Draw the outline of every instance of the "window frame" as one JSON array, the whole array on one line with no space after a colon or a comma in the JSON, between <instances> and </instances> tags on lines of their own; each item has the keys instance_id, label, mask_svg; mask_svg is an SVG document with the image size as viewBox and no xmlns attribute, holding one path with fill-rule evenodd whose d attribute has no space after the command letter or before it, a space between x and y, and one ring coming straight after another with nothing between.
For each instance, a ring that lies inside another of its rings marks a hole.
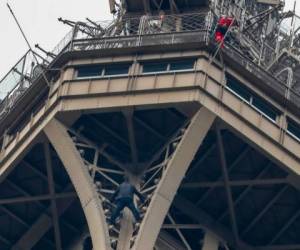
<instances>
[{"instance_id":1,"label":"window frame","mask_svg":"<svg viewBox=\"0 0 300 250\"><path fill-rule=\"evenodd\" d=\"M246 103L250 105L249 106L258 112L266 118L273 123L277 124L278 118L282 113L281 111L277 109L274 105L270 104L269 102L264 100L262 97L255 93L245 85L245 84L238 80L233 76L227 73L226 74L226 89L228 90L240 99ZM246 99L238 93L233 89L231 89L228 85L228 80L230 79L240 84L242 89L244 88L246 92L250 93L249 94L249 100ZM271 112L273 112L277 115L276 116L274 120L273 117L270 116L261 109L259 109L255 104L254 106L253 100L256 98L266 105L269 106Z\"/></svg>"},{"instance_id":2,"label":"window frame","mask_svg":"<svg viewBox=\"0 0 300 250\"><path fill-rule=\"evenodd\" d=\"M79 65L75 67L75 80L89 79L106 78L110 78L123 76L127 76L130 74L130 70L133 64L133 62L120 62L113 64L114 63L106 64L93 64L83 65ZM78 76L79 71L80 67L85 67L92 66L99 66L100 69L101 67L101 72L99 75L95 76ZM122 65L128 66L128 72L126 73L118 74L114 74L106 75L107 67L112 66L119 66L117 65Z\"/></svg>"},{"instance_id":3,"label":"window frame","mask_svg":"<svg viewBox=\"0 0 300 250\"><path fill-rule=\"evenodd\" d=\"M194 58L187 58L177 60L175 59L166 60L168 59L163 60L159 60L143 61L139 62L141 69L140 71L142 75L149 75L166 73L183 72L190 72L195 70L195 68L198 58L192 57ZM150 63L156 64L154 63L161 64L166 64L166 70L162 71L158 71L144 72L144 65L147 64L152 64ZM171 67L172 63L180 62L184 62L182 61L193 61L193 66L192 68L182 69L176 69L172 70Z\"/></svg>"},{"instance_id":4,"label":"window frame","mask_svg":"<svg viewBox=\"0 0 300 250\"><path fill-rule=\"evenodd\" d=\"M299 142L300 142L300 124L289 117L287 117L287 123L286 132L296 140ZM295 134L289 130L289 124L290 124L296 127L296 128L299 127L299 137Z\"/></svg>"}]
</instances>

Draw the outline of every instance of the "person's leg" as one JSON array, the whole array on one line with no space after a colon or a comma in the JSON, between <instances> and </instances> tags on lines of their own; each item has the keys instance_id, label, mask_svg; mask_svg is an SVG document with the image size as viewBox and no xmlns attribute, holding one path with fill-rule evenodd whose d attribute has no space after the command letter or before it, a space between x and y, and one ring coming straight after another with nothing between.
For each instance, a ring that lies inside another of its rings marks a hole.
<instances>
[{"instance_id":1,"label":"person's leg","mask_svg":"<svg viewBox=\"0 0 300 250\"><path fill-rule=\"evenodd\" d=\"M139 221L140 219L140 214L133 201L131 199L129 202L128 200L127 206L131 211L134 216L136 221Z\"/></svg>"},{"instance_id":2,"label":"person's leg","mask_svg":"<svg viewBox=\"0 0 300 250\"><path fill-rule=\"evenodd\" d=\"M126 205L126 203L124 201L120 200L118 201L117 201L115 210L113 212L111 216L110 221L111 224L115 224L115 221L118 216L119 218L120 213L124 208Z\"/></svg>"}]
</instances>

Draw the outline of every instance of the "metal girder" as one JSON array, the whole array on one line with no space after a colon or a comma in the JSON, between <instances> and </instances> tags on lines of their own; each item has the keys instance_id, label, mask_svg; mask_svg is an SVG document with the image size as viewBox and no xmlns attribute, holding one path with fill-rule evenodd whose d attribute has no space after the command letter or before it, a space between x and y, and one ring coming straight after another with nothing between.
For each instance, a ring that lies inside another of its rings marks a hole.
<instances>
[{"instance_id":1,"label":"metal girder","mask_svg":"<svg viewBox=\"0 0 300 250\"><path fill-rule=\"evenodd\" d=\"M221 224L215 221L215 219L211 217L211 216L201 209L195 206L193 203L181 196L177 195L174 200L173 205L175 207L178 209L184 214L188 216L199 223L199 225L202 225L203 229L212 233L219 241L223 243L227 243L237 248L237 249L250 250L254 250L249 246L240 240L239 242L239 246L235 246L235 242L233 233L224 226Z\"/></svg>"},{"instance_id":2,"label":"metal girder","mask_svg":"<svg viewBox=\"0 0 300 250\"><path fill-rule=\"evenodd\" d=\"M10 240L5 237L1 235L0 236L0 240L1 242L6 244L7 246L11 246L11 244L12 244Z\"/></svg>"},{"instance_id":3,"label":"metal girder","mask_svg":"<svg viewBox=\"0 0 300 250\"><path fill-rule=\"evenodd\" d=\"M102 129L104 130L111 135L116 139L123 144L128 147L130 147L130 146L127 140L126 140L117 133L110 128L105 125L93 117L89 117L89 119Z\"/></svg>"},{"instance_id":4,"label":"metal girder","mask_svg":"<svg viewBox=\"0 0 300 250\"><path fill-rule=\"evenodd\" d=\"M143 220L133 248L136 250L141 249L148 250L152 250L153 248L163 221L168 211L173 199L186 172L198 149L210 128L216 116L206 109L203 106L194 117L191 122L167 166L164 174L155 191Z\"/></svg>"},{"instance_id":5,"label":"metal girder","mask_svg":"<svg viewBox=\"0 0 300 250\"><path fill-rule=\"evenodd\" d=\"M123 111L124 116L125 116L127 127L129 142L131 153L131 157L134 168L135 169L137 168L138 160L138 151L136 143L133 120L134 114L133 115L134 110L130 108Z\"/></svg>"},{"instance_id":6,"label":"metal girder","mask_svg":"<svg viewBox=\"0 0 300 250\"><path fill-rule=\"evenodd\" d=\"M254 217L246 228L242 231L241 235L244 235L252 229L256 224L263 216L273 205L288 188L287 184L286 186L282 187L278 193L270 200L258 214Z\"/></svg>"},{"instance_id":7,"label":"metal girder","mask_svg":"<svg viewBox=\"0 0 300 250\"><path fill-rule=\"evenodd\" d=\"M298 210L283 226L279 231L272 239L269 244L270 245L271 245L277 241L282 235L295 221L296 220L300 217L300 210Z\"/></svg>"},{"instance_id":8,"label":"metal girder","mask_svg":"<svg viewBox=\"0 0 300 250\"><path fill-rule=\"evenodd\" d=\"M94 248L104 250L111 249L109 239L108 230L102 204L94 187L87 168L73 142L64 125L54 118L43 129L64 165L69 176L75 188L83 208L91 234Z\"/></svg>"},{"instance_id":9,"label":"metal girder","mask_svg":"<svg viewBox=\"0 0 300 250\"><path fill-rule=\"evenodd\" d=\"M40 216L35 222L18 240L14 245L11 250L21 250L19 249L26 250L31 249L47 232L51 227L53 225L51 219L49 215L51 212L51 206L49 206L46 210L45 208L45 213ZM57 207L58 213L58 217L59 217L68 209L75 199L75 198L63 200L59 203ZM68 187L64 189L64 191L68 191L70 189L70 185Z\"/></svg>"},{"instance_id":10,"label":"metal girder","mask_svg":"<svg viewBox=\"0 0 300 250\"><path fill-rule=\"evenodd\" d=\"M167 138L155 129L153 128L145 122L139 118L135 116L134 115L134 120L139 123L139 124L145 128L150 132L152 133L157 137L162 140L164 140Z\"/></svg>"},{"instance_id":11,"label":"metal girder","mask_svg":"<svg viewBox=\"0 0 300 250\"><path fill-rule=\"evenodd\" d=\"M46 163L47 176L48 182L48 186L50 195L54 196L55 194L55 185L54 181L52 161L51 157L50 146L48 142L44 142L43 147L44 147L44 151ZM56 200L52 198L51 199L51 212L53 223L54 231L54 235L56 250L62 250L62 246L60 229L59 218L57 208Z\"/></svg>"},{"instance_id":12,"label":"metal girder","mask_svg":"<svg viewBox=\"0 0 300 250\"><path fill-rule=\"evenodd\" d=\"M248 185L239 195L236 200L235 199L233 203L234 205L235 206L240 203L245 196L249 193L253 186L254 185ZM260 178L261 177L266 173L269 168L271 164L270 162L257 176L256 178ZM227 210L223 212L217 219L217 221L219 221L223 219L226 215L228 211Z\"/></svg>"},{"instance_id":13,"label":"metal girder","mask_svg":"<svg viewBox=\"0 0 300 250\"><path fill-rule=\"evenodd\" d=\"M276 178L272 179L262 179L254 180L256 179L250 180L243 180L229 181L229 185L232 186L266 186L271 185L288 184L288 180L285 178ZM217 188L224 187L224 182L222 181L218 181L214 182L196 182L186 183L181 186L181 188L187 188L185 189L196 188Z\"/></svg>"},{"instance_id":14,"label":"metal girder","mask_svg":"<svg viewBox=\"0 0 300 250\"><path fill-rule=\"evenodd\" d=\"M150 3L149 0L142 0L143 2L144 9L145 13L150 13L151 11L150 7Z\"/></svg>"},{"instance_id":15,"label":"metal girder","mask_svg":"<svg viewBox=\"0 0 300 250\"><path fill-rule=\"evenodd\" d=\"M222 172L223 173L224 183L228 205L230 217L231 224L236 244L234 245L239 245L239 234L237 222L236 217L235 210L233 202L232 192L231 190L228 170L226 157L221 133L219 126L217 126L216 131L217 138L217 142L220 160Z\"/></svg>"},{"instance_id":16,"label":"metal girder","mask_svg":"<svg viewBox=\"0 0 300 250\"><path fill-rule=\"evenodd\" d=\"M203 226L202 226L198 224L164 224L163 226L162 224L162 229L203 229Z\"/></svg>"},{"instance_id":17,"label":"metal girder","mask_svg":"<svg viewBox=\"0 0 300 250\"><path fill-rule=\"evenodd\" d=\"M100 152L106 158L112 163L116 165L120 168L124 170L126 170L125 166L119 161L105 152L105 148L103 147L101 147L80 133L71 128L69 128L69 132L70 131L79 138L84 141L88 144L90 145Z\"/></svg>"},{"instance_id":18,"label":"metal girder","mask_svg":"<svg viewBox=\"0 0 300 250\"><path fill-rule=\"evenodd\" d=\"M216 144L212 144L202 156L194 163L192 168L189 171L186 178L188 181L189 177L193 176L193 174L197 171L197 167L204 161L215 148L216 146ZM186 184L183 184L182 187L185 187Z\"/></svg>"},{"instance_id":19,"label":"metal girder","mask_svg":"<svg viewBox=\"0 0 300 250\"><path fill-rule=\"evenodd\" d=\"M10 204L21 203L29 202L42 201L54 199L61 199L73 197L75 197L78 195L74 192L66 192L62 193L57 193L53 195L50 194L42 195L35 196L21 197L10 198L0 199L0 205Z\"/></svg>"},{"instance_id":20,"label":"metal girder","mask_svg":"<svg viewBox=\"0 0 300 250\"><path fill-rule=\"evenodd\" d=\"M164 230L161 230L161 231L155 245L157 245L154 247L158 250L186 250L185 246L177 239L176 239L171 235Z\"/></svg>"},{"instance_id":21,"label":"metal girder","mask_svg":"<svg viewBox=\"0 0 300 250\"><path fill-rule=\"evenodd\" d=\"M184 236L180 230L180 228L174 228L177 233L179 237L183 243L187 250L192 250L192 249ZM173 225L176 225L176 222L175 221L169 213L167 216L169 220L170 220Z\"/></svg>"},{"instance_id":22,"label":"metal girder","mask_svg":"<svg viewBox=\"0 0 300 250\"><path fill-rule=\"evenodd\" d=\"M208 232L205 233L203 245L201 250L218 250L219 248L219 241L212 233L208 231Z\"/></svg>"},{"instance_id":23,"label":"metal girder","mask_svg":"<svg viewBox=\"0 0 300 250\"><path fill-rule=\"evenodd\" d=\"M300 249L300 244L295 244L293 245L276 245L270 246L260 247L256 247L255 250L296 250Z\"/></svg>"},{"instance_id":24,"label":"metal girder","mask_svg":"<svg viewBox=\"0 0 300 250\"><path fill-rule=\"evenodd\" d=\"M229 167L228 169L229 173L247 154L251 149L248 145L238 156L234 161ZM203 201L212 193L215 187L211 187L210 189L205 192L203 196L196 202L196 205L200 204ZM222 176L221 176L217 179L220 180L222 179Z\"/></svg>"}]
</instances>

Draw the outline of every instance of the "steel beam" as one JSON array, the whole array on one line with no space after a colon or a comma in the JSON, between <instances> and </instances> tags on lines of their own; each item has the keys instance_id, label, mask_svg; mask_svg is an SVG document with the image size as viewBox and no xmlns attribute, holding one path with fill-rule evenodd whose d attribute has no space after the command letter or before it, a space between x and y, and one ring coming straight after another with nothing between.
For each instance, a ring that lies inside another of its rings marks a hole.
<instances>
[{"instance_id":1,"label":"steel beam","mask_svg":"<svg viewBox=\"0 0 300 250\"><path fill-rule=\"evenodd\" d=\"M129 142L131 153L131 157L134 169L135 170L137 169L138 159L138 151L136 143L133 120L134 115L133 113L133 109L130 108L123 111L123 113L125 117L127 125L127 129L128 133Z\"/></svg>"},{"instance_id":2,"label":"steel beam","mask_svg":"<svg viewBox=\"0 0 300 250\"><path fill-rule=\"evenodd\" d=\"M272 239L269 244L270 245L271 245L277 241L282 235L295 221L296 220L300 217L300 210L298 210L283 226L279 231Z\"/></svg>"},{"instance_id":3,"label":"steel beam","mask_svg":"<svg viewBox=\"0 0 300 250\"><path fill-rule=\"evenodd\" d=\"M141 249L148 250L152 250L158 235L165 216L166 216L173 199L186 172L198 149L210 128L215 118L213 114L205 108L202 107L194 117L191 122L168 164L164 174L157 187L152 198L144 218L136 240L133 249L137 250Z\"/></svg>"},{"instance_id":4,"label":"steel beam","mask_svg":"<svg viewBox=\"0 0 300 250\"><path fill-rule=\"evenodd\" d=\"M208 231L208 232L205 233L202 249L203 250L218 250L219 248L219 241L212 233Z\"/></svg>"},{"instance_id":5,"label":"steel beam","mask_svg":"<svg viewBox=\"0 0 300 250\"><path fill-rule=\"evenodd\" d=\"M26 250L31 249L45 234L50 229L53 224L51 219L49 215L51 211L51 206L49 206L45 211L45 213L40 216L30 227L18 240L14 245L11 250L21 250L19 249ZM70 198L72 199L66 199L57 204L58 216L59 218L70 206L73 202L74 202L75 198ZM66 187L64 191L68 191L70 187Z\"/></svg>"},{"instance_id":6,"label":"steel beam","mask_svg":"<svg viewBox=\"0 0 300 250\"><path fill-rule=\"evenodd\" d=\"M232 171L237 164L246 156L251 149L248 145L239 155L229 167L228 172ZM201 198L197 201L196 205L199 205L201 203L213 192L214 188L214 187L208 189ZM222 179L222 176L221 176L217 179L220 180Z\"/></svg>"},{"instance_id":7,"label":"steel beam","mask_svg":"<svg viewBox=\"0 0 300 250\"><path fill-rule=\"evenodd\" d=\"M254 180L256 179L250 180L243 180L229 181L229 185L232 186L238 186L236 187L243 186L267 186L271 185L288 184L288 180L285 178L275 178L273 179L262 179ZM224 187L224 181L218 181L214 182L196 182L186 183L181 186L181 188L189 189L200 188L219 188Z\"/></svg>"},{"instance_id":8,"label":"steel beam","mask_svg":"<svg viewBox=\"0 0 300 250\"><path fill-rule=\"evenodd\" d=\"M245 196L249 193L253 186L254 185L248 185L239 195L236 200L235 199L233 203L234 205L235 206L241 202ZM261 177L266 173L269 168L271 164L270 161L265 168L258 174L256 178L257 178L257 179ZM228 212L227 210L223 212L217 219L217 221L219 221L223 219L226 215Z\"/></svg>"},{"instance_id":9,"label":"steel beam","mask_svg":"<svg viewBox=\"0 0 300 250\"><path fill-rule=\"evenodd\" d=\"M53 169L50 148L50 146L48 142L44 142L43 147L44 147L44 151L46 163L47 176L48 182L48 186L50 195L54 196L55 194L55 186L53 174ZM62 246L60 229L59 218L57 210L57 206L56 201L55 199L51 198L51 213L53 222L54 234L54 235L56 250L62 250Z\"/></svg>"},{"instance_id":10,"label":"steel beam","mask_svg":"<svg viewBox=\"0 0 300 250\"><path fill-rule=\"evenodd\" d=\"M243 230L241 235L244 235L251 230L262 217L273 205L288 188L287 184L286 186L282 187L278 193L272 198L256 216L256 217L252 219L248 226Z\"/></svg>"},{"instance_id":11,"label":"steel beam","mask_svg":"<svg viewBox=\"0 0 300 250\"><path fill-rule=\"evenodd\" d=\"M11 204L21 203L32 202L49 200L54 199L63 199L72 197L76 197L78 195L74 192L66 192L62 193L58 193L53 195L49 194L44 195L34 196L20 197L10 198L0 199L0 205Z\"/></svg>"},{"instance_id":12,"label":"steel beam","mask_svg":"<svg viewBox=\"0 0 300 250\"><path fill-rule=\"evenodd\" d=\"M228 170L226 157L221 132L219 126L217 126L216 130L217 142L220 160L221 167L223 175L227 200L228 204L229 211L231 224L236 244L237 245L239 245L239 234L237 222L236 217L235 210L233 202L232 192L231 190Z\"/></svg>"},{"instance_id":13,"label":"steel beam","mask_svg":"<svg viewBox=\"0 0 300 250\"><path fill-rule=\"evenodd\" d=\"M176 239L171 235L164 230L161 230L161 231L155 245L157 250L186 250L185 246L177 239Z\"/></svg>"},{"instance_id":14,"label":"steel beam","mask_svg":"<svg viewBox=\"0 0 300 250\"><path fill-rule=\"evenodd\" d=\"M300 249L300 244L296 244L292 245L278 245L268 246L256 247L255 250L296 250Z\"/></svg>"},{"instance_id":15,"label":"steel beam","mask_svg":"<svg viewBox=\"0 0 300 250\"><path fill-rule=\"evenodd\" d=\"M189 244L188 242L182 233L179 228L174 228L182 242L186 248L188 250L192 250L192 249ZM170 220L173 225L176 225L176 222L175 221L169 213L167 216L169 220Z\"/></svg>"},{"instance_id":16,"label":"steel beam","mask_svg":"<svg viewBox=\"0 0 300 250\"><path fill-rule=\"evenodd\" d=\"M239 246L235 246L236 242L235 242L233 233L231 231L221 224L215 221L215 219L211 217L211 216L201 209L197 207L193 203L181 196L177 195L173 203L173 206L178 209L184 214L188 216L199 223L200 226L201 224L203 228L206 232L208 231L215 235L215 236L219 241L221 243L227 243L237 249L250 250L254 250L249 246L240 240L239 242Z\"/></svg>"},{"instance_id":17,"label":"steel beam","mask_svg":"<svg viewBox=\"0 0 300 250\"><path fill-rule=\"evenodd\" d=\"M54 119L50 121L44 129L44 131L52 144L66 169L67 172L75 188L83 208L91 234L94 248L104 250L111 249L110 244L108 230L104 213L101 202L95 189L87 168L85 165L68 132L64 125L54 118Z\"/></svg>"}]
</instances>

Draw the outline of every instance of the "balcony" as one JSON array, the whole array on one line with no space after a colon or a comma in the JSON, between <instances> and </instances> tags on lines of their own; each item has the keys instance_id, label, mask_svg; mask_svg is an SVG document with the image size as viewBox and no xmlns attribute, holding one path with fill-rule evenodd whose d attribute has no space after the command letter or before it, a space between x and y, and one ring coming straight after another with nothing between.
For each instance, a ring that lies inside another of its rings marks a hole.
<instances>
[{"instance_id":1,"label":"balcony","mask_svg":"<svg viewBox=\"0 0 300 250\"><path fill-rule=\"evenodd\" d=\"M157 16L150 16L126 17L112 21L100 22L93 26L83 23L78 22L73 28L61 41L55 48L50 55L45 58L32 51L27 52L0 82L1 89L0 98L2 102L0 106L0 121L5 117L30 87L38 82L47 80L50 84L58 73L54 68L59 68L61 65L57 63L66 55L87 56L90 54L95 56L95 51L110 51L110 52L123 50L128 51L133 50L137 51L146 48L162 46L166 48L192 48L207 47L213 45L211 39L214 28L214 18L211 12L198 12L188 14ZM225 46L224 52L227 57L231 58L244 67L265 81L272 88L285 98L298 105L300 102L300 95L294 91L287 83L275 79L266 70L269 64L276 56L275 50L267 44L261 44L249 38L248 42L252 44L252 49L256 51L265 51L265 60L258 63L250 58L239 49L238 43L232 41Z\"/></svg>"}]
</instances>

